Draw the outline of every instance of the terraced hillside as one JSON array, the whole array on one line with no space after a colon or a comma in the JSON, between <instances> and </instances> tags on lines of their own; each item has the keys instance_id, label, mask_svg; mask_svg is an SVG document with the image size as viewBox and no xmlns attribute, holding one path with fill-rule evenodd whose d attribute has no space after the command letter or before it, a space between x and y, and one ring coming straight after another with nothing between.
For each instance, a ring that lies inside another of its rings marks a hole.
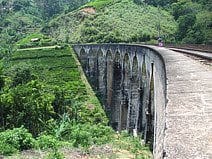
<instances>
[{"instance_id":1,"label":"terraced hillside","mask_svg":"<svg viewBox=\"0 0 212 159\"><path fill-rule=\"evenodd\" d=\"M91 97L94 103L88 103L91 104L98 104L95 106L100 107L100 105L98 101L92 93L92 90L86 84L86 80L83 81L81 73L79 69L79 64L76 63L76 58L71 48L67 47L65 48L61 48L56 46L55 48L47 48L29 49L25 49L19 50L13 54L11 61L11 66L12 64L11 70L15 69L19 67L25 67L30 68L32 72L36 77L40 81L49 86L49 88L54 87L60 87L66 94L68 98L80 98L82 103L89 102ZM103 111L99 111L101 112L101 117L105 118Z\"/></svg>"},{"instance_id":2,"label":"terraced hillside","mask_svg":"<svg viewBox=\"0 0 212 159\"><path fill-rule=\"evenodd\" d=\"M86 80L81 67L72 49L68 47L62 48L57 46L55 47L45 47L20 49L13 54L5 71L4 75L8 77L4 87L0 92L0 104L1 114L0 123L7 123L3 126L8 129L0 132L0 154L7 158L51 158L57 156L61 156L61 158L77 158L81 157L92 158L134 158L137 156L148 158L153 158L148 148L141 144L139 138L133 137L126 132L117 135L108 125L108 120L97 98ZM18 141L13 137L14 133L17 137ZM28 135L28 130L34 136ZM26 143L22 143L22 140L26 140ZM5 156L14 154L10 157ZM13 140L13 143L8 141Z\"/></svg>"},{"instance_id":3,"label":"terraced hillside","mask_svg":"<svg viewBox=\"0 0 212 159\"><path fill-rule=\"evenodd\" d=\"M12 63L13 65L17 65L21 63L25 63L30 65L33 67L33 71L39 78L41 80L47 83L58 85L63 85L67 82L75 82L79 79L80 75L80 73L78 70L78 66L77 66L72 54L70 52L70 48L62 49L57 49L54 48L50 49L43 49L29 50L31 49L24 50L20 50L15 53L12 58ZM82 83L83 82L79 81L78 82L82 84ZM82 87L86 87L83 84Z\"/></svg>"}]
</instances>

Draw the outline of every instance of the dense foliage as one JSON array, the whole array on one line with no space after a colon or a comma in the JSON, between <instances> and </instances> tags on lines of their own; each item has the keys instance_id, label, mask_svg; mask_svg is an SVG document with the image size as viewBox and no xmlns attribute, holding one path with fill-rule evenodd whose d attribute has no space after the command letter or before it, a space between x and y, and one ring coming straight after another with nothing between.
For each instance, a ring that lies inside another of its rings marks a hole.
<instances>
[{"instance_id":1,"label":"dense foliage","mask_svg":"<svg viewBox=\"0 0 212 159\"><path fill-rule=\"evenodd\" d=\"M156 40L160 35L166 42L177 43L211 44L212 34L211 24L212 20L211 18L212 13L210 8L211 4L210 2L201 1L181 0L177 1L175 0L159 1L123 0L122 1L118 0L113 1L107 0L94 0L83 6L82 8L94 8L97 13L89 12L84 12L83 9L60 16L53 20L46 26L42 30L43 32L55 38L60 41L72 43L97 43L130 42L144 42Z\"/></svg>"},{"instance_id":2,"label":"dense foliage","mask_svg":"<svg viewBox=\"0 0 212 159\"><path fill-rule=\"evenodd\" d=\"M192 2L191 0L182 0L172 4L172 14L174 15L175 19L178 23L178 29L176 33L176 40L178 41L182 41L183 43L204 44L212 44L212 10L206 5L212 6L211 2L206 3L202 1L200 1L202 4L196 2ZM207 4L205 5L201 5L203 4Z\"/></svg>"},{"instance_id":3,"label":"dense foliage","mask_svg":"<svg viewBox=\"0 0 212 159\"><path fill-rule=\"evenodd\" d=\"M29 133L28 130L22 127L18 128L16 128L11 130L7 130L3 132L0 132L0 154L7 155L8 155L15 152L20 150L24 150L32 148L35 146L35 139L31 136L33 135Z\"/></svg>"},{"instance_id":4,"label":"dense foliage","mask_svg":"<svg viewBox=\"0 0 212 159\"><path fill-rule=\"evenodd\" d=\"M65 146L83 148L87 151L92 145L100 145L108 143L112 143L118 147L125 138L118 138L115 142L111 141L116 138L111 127L107 126L108 121L104 112L99 102L85 82L82 80L78 65L71 49L67 47L43 48L38 48L20 49L13 53L7 65L1 67L0 77L2 77L3 84L0 91L0 107L1 111L0 118L0 155L10 155L23 150L32 149L38 149L49 152L45 158L54 158L61 159L65 156L60 152L60 148ZM127 137L129 140L127 144L133 148L131 153L139 152L143 156L147 158L151 158L151 154L149 153L149 149L139 145L139 140L136 141ZM135 151L136 147L143 148ZM122 149L129 149L126 147L119 147Z\"/></svg>"},{"instance_id":5,"label":"dense foliage","mask_svg":"<svg viewBox=\"0 0 212 159\"><path fill-rule=\"evenodd\" d=\"M103 112L100 108L100 104L95 99L90 103L86 104L96 104L99 106L88 109L83 103L90 100L84 83L80 80L81 76L75 61L68 48L62 49L52 48L54 49L38 50L26 50L18 51L13 54L11 63L13 67L9 67L5 73L11 80L8 85L8 86L3 89L0 95L1 115L1 125L7 128L18 127L23 125L36 135L43 131L44 127L43 126L47 121L56 116L61 115L66 112L69 112L70 117L82 123L88 122L97 124L100 123L106 124L107 122L106 118ZM78 110L82 113L76 114ZM93 119L89 119L91 115ZM79 104L75 102L79 102Z\"/></svg>"},{"instance_id":6,"label":"dense foliage","mask_svg":"<svg viewBox=\"0 0 212 159\"><path fill-rule=\"evenodd\" d=\"M141 42L154 43L158 37L162 37L166 42L179 43L212 44L212 2L205 0L88 0L0 0L0 111L0 155L9 155L26 149L37 148L44 150L51 149L51 151L45 158L65 158L59 151L60 147L66 145L65 140L73 147L83 147L87 149L92 145L98 145L108 143L112 139L114 143L118 142L119 148L126 148L142 158L144 148L139 143L139 139L130 137L124 133L120 136L116 136L111 128L107 126L108 120L98 100L95 96L82 77L82 73L74 55L72 50L63 43L103 43L126 42ZM148 158L152 155L147 154Z\"/></svg>"},{"instance_id":7,"label":"dense foliage","mask_svg":"<svg viewBox=\"0 0 212 159\"><path fill-rule=\"evenodd\" d=\"M29 137L26 137L35 140L27 134L25 127L34 137L39 136L38 140L38 147L43 148L47 147L51 148L52 143L48 136L49 134L53 137L52 142L62 140L70 141L73 146L81 146L86 147L92 144L102 144L109 141L113 132L111 128L107 126L108 120L97 99L88 89L83 81L82 81L80 72L71 49L67 47L63 48L57 48L36 49L27 49L16 51L11 57L8 65L4 66L8 68L1 67L0 77L2 82L0 94L0 126L2 130L24 127L18 129L4 131L0 136L1 142L8 147L4 152L0 146L0 154L9 154L21 150L35 147L36 145L24 148L21 143L17 143L15 146L10 143L6 137L11 138L10 140L17 140L12 135L14 132L19 130ZM47 142L47 138L49 143L42 144L43 142ZM40 135L44 133L47 137ZM18 140L17 142L23 142Z\"/></svg>"},{"instance_id":8,"label":"dense foliage","mask_svg":"<svg viewBox=\"0 0 212 159\"><path fill-rule=\"evenodd\" d=\"M38 10L33 2L29 0L0 0L0 19L1 17L0 26L0 51L4 49L6 49L11 52L11 45L20 39L27 33L38 31L40 27L41 29L42 23L42 18Z\"/></svg>"},{"instance_id":9,"label":"dense foliage","mask_svg":"<svg viewBox=\"0 0 212 159\"><path fill-rule=\"evenodd\" d=\"M0 51L3 52L12 52L12 50L13 44L27 35L35 32L39 32L42 27L46 25L51 18L61 13L68 12L73 10L77 8L83 4L87 2L87 0L0 0L0 20L1 18L0 25Z\"/></svg>"},{"instance_id":10,"label":"dense foliage","mask_svg":"<svg viewBox=\"0 0 212 159\"><path fill-rule=\"evenodd\" d=\"M97 6L102 10L97 10L95 14L86 14L81 10L61 16L56 19L51 21L48 26L43 29L44 32L54 37L64 41L73 43L80 42L108 43L119 42L141 42L148 41L156 39L160 35L168 39L172 38L176 30L176 23L173 18L169 13L158 8L152 6L142 5L137 5L130 0L118 1L117 0L112 2L108 1L107 5L102 3L97 5L96 1L95 1L87 5L93 7ZM159 15L160 19L157 19Z\"/></svg>"},{"instance_id":11,"label":"dense foliage","mask_svg":"<svg viewBox=\"0 0 212 159\"><path fill-rule=\"evenodd\" d=\"M0 51L8 53L12 52L12 44L25 36L32 33L42 31L46 34L50 35L55 38L51 44L55 44L58 41L73 43L82 42L142 42L156 40L160 35L166 42L179 43L211 44L212 34L211 24L212 20L212 6L211 1L201 0L128 0L94 0L90 1L86 0L56 0L52 1L48 0L8 0L10 1L0 0L0 16L2 20L0 22ZM92 14L84 12L80 9L91 7L95 9L96 13ZM44 38L41 42L36 43L28 46L42 45L48 43L48 40Z\"/></svg>"}]
</instances>

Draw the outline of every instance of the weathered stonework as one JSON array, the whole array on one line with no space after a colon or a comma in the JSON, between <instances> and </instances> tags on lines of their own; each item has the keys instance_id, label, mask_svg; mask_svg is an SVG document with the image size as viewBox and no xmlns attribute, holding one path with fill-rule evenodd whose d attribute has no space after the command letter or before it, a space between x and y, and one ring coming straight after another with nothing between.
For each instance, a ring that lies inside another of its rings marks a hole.
<instances>
[{"instance_id":1,"label":"weathered stonework","mask_svg":"<svg viewBox=\"0 0 212 159\"><path fill-rule=\"evenodd\" d=\"M158 158L162 158L163 152L163 142L165 126L165 116L166 94L166 77L164 64L163 60L159 54L153 50L146 47L127 45L112 44L106 45L75 45L74 48L80 60L84 70L93 88L101 98L105 109L110 119L110 123L113 128L118 131L125 130L141 136L146 143L152 143L154 156Z\"/></svg>"},{"instance_id":2,"label":"weathered stonework","mask_svg":"<svg viewBox=\"0 0 212 159\"><path fill-rule=\"evenodd\" d=\"M146 143L152 144L154 158L159 159L163 158L168 159L208 159L212 158L212 83L212 68L208 69L192 59L181 54L169 50L162 47L147 46L120 44L91 44L89 45L77 45L73 46L80 60L84 70L91 84L102 100L104 107L110 118L110 123L113 128L118 131L125 130L141 136Z\"/></svg>"}]
</instances>

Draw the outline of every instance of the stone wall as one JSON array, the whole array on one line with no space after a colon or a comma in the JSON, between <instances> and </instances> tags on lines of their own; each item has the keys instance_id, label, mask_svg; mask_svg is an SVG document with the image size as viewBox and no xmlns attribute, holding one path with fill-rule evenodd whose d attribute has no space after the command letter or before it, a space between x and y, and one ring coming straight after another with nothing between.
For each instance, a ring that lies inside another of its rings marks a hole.
<instances>
[{"instance_id":1,"label":"stone wall","mask_svg":"<svg viewBox=\"0 0 212 159\"><path fill-rule=\"evenodd\" d=\"M104 108L110 119L110 124L116 131L127 130L135 135L139 135L146 143L150 143L152 146L154 158L163 158L164 146L165 119L166 103L166 73L164 61L160 54L147 46L116 44L92 44L88 45L74 45L73 47L78 56L87 77L103 104Z\"/></svg>"}]
</instances>

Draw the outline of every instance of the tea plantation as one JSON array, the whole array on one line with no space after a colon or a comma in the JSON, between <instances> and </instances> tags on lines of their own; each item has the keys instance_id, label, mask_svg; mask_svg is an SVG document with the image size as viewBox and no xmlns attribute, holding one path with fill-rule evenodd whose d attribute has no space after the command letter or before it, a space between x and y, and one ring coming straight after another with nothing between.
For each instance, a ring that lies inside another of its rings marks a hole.
<instances>
[{"instance_id":1,"label":"tea plantation","mask_svg":"<svg viewBox=\"0 0 212 159\"><path fill-rule=\"evenodd\" d=\"M108 120L100 103L92 90L85 77L80 64L75 55L70 47L62 47L57 46L53 47L42 47L36 48L20 49L13 53L2 70L1 77L3 80L0 93L0 124L1 128L0 135L0 155L7 156L7 158L24 158L26 150L30 150L29 157L35 157L37 152L37 158L65 158L79 152L87 156L96 158L99 155L106 157L114 157L119 158L124 154L130 158L137 156L143 156L147 158L151 158L151 154L146 146L141 145L139 139L131 137L127 133L117 134L108 125ZM105 148L110 149L109 153L103 151ZM96 150L102 144L100 152ZM95 146L95 150L91 150ZM38 153L40 149L42 153Z\"/></svg>"}]
</instances>

